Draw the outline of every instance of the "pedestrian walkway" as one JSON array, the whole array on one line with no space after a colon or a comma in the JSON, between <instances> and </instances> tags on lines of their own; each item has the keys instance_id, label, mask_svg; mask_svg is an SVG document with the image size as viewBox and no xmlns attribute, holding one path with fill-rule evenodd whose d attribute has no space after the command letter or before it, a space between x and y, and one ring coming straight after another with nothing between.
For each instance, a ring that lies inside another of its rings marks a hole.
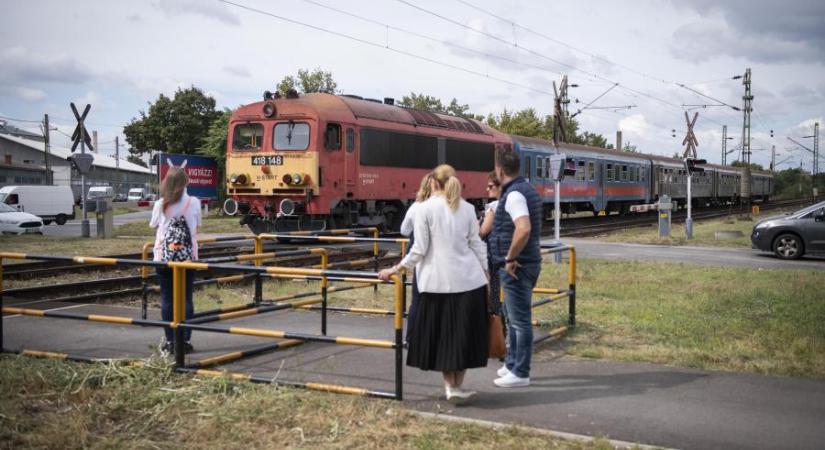
<instances>
[{"instance_id":1,"label":"pedestrian walkway","mask_svg":"<svg viewBox=\"0 0 825 450\"><path fill-rule=\"evenodd\" d=\"M649 364L552 357L555 345L548 343L537 347L530 388L503 390L491 384L498 365L494 360L488 368L469 371L465 384L480 392L473 406L456 408L442 400L441 374L406 368L404 374L405 404L412 409L522 425L668 447L695 448L820 448L825 440L825 381L705 371ZM218 368L283 379L341 384L391 391L393 387L393 351L318 343L306 343L296 347L246 359ZM101 357L147 357L163 335L158 329L7 315L4 319L5 347L14 350L25 348ZM393 335L392 318L330 314L329 334L389 340ZM231 325L316 333L320 330L319 315L310 311L281 312L232 320ZM196 332L192 340L198 353L189 356L198 359L247 348L270 341L263 338ZM138 309L114 306L66 304L75 313L139 316Z\"/></svg>"}]
</instances>

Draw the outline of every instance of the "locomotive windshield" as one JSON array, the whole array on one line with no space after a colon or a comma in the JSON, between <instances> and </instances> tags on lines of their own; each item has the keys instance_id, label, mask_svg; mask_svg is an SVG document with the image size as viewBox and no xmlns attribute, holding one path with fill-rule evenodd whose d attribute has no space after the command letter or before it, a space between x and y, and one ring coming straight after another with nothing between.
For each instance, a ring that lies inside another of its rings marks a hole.
<instances>
[{"instance_id":1,"label":"locomotive windshield","mask_svg":"<svg viewBox=\"0 0 825 450\"><path fill-rule=\"evenodd\" d=\"M273 147L277 150L303 150L307 149L309 145L310 129L309 124L303 123L298 123L290 121L285 123L279 123L274 126L274 132Z\"/></svg>"},{"instance_id":2,"label":"locomotive windshield","mask_svg":"<svg viewBox=\"0 0 825 450\"><path fill-rule=\"evenodd\" d=\"M239 124L235 126L232 141L234 150L260 150L263 142L263 127L261 124L253 123L248 123L244 124Z\"/></svg>"}]
</instances>

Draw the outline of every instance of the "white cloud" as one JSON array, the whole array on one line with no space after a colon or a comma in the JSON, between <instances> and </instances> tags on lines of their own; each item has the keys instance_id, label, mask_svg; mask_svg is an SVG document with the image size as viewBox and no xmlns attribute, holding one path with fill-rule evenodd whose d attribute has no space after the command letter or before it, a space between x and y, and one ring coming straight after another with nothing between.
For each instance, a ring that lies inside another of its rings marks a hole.
<instances>
[{"instance_id":1,"label":"white cloud","mask_svg":"<svg viewBox=\"0 0 825 450\"><path fill-rule=\"evenodd\" d=\"M250 78L252 75L249 69L245 67L241 66L223 66L221 70L226 73L233 76L237 77L246 78Z\"/></svg>"},{"instance_id":2,"label":"white cloud","mask_svg":"<svg viewBox=\"0 0 825 450\"><path fill-rule=\"evenodd\" d=\"M633 114L619 121L618 128L622 131L624 136L629 137L643 138L650 127L650 125L645 118L643 114Z\"/></svg>"},{"instance_id":3,"label":"white cloud","mask_svg":"<svg viewBox=\"0 0 825 450\"><path fill-rule=\"evenodd\" d=\"M228 25L240 25L240 21L236 15L228 11L225 5L220 5L215 2L198 0L160 0L160 2L156 5L160 10L169 15L197 15L217 20Z\"/></svg>"},{"instance_id":4,"label":"white cloud","mask_svg":"<svg viewBox=\"0 0 825 450\"><path fill-rule=\"evenodd\" d=\"M47 95L44 91L38 89L23 87L12 88L11 93L18 98L25 101L39 101L45 99Z\"/></svg>"},{"instance_id":5,"label":"white cloud","mask_svg":"<svg viewBox=\"0 0 825 450\"><path fill-rule=\"evenodd\" d=\"M32 51L22 46L13 46L0 51L0 83L25 82L52 82L72 84L85 82L91 78L92 74L90 69L83 64L64 54L48 54Z\"/></svg>"}]
</instances>

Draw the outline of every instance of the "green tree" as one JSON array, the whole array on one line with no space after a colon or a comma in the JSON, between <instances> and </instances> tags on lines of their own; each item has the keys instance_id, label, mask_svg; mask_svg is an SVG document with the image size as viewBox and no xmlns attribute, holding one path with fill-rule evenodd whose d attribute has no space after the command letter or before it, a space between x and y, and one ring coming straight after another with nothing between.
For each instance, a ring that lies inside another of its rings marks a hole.
<instances>
[{"instance_id":1,"label":"green tree","mask_svg":"<svg viewBox=\"0 0 825 450\"><path fill-rule=\"evenodd\" d=\"M331 72L322 70L321 68L316 68L311 71L307 69L299 69L297 77L289 75L283 78L277 85L278 92L285 96L287 91L293 89L302 93L315 93L317 92L335 94L338 85L334 80Z\"/></svg>"},{"instance_id":2,"label":"green tree","mask_svg":"<svg viewBox=\"0 0 825 450\"><path fill-rule=\"evenodd\" d=\"M637 146L630 143L631 142L626 142L623 147L622 150L626 152L630 152L634 153L638 152L638 150Z\"/></svg>"},{"instance_id":3,"label":"green tree","mask_svg":"<svg viewBox=\"0 0 825 450\"><path fill-rule=\"evenodd\" d=\"M187 89L178 89L171 99L161 93L154 103L149 103L148 111L139 111L140 118L133 118L129 124L124 127L124 133L130 145L129 153L139 156L152 150L173 153L194 154L201 145L210 126L218 113L215 109L215 99L193 86Z\"/></svg>"},{"instance_id":4,"label":"green tree","mask_svg":"<svg viewBox=\"0 0 825 450\"><path fill-rule=\"evenodd\" d=\"M759 170L761 171L766 170L760 164L752 163L750 163L750 166L751 170ZM736 167L745 167L746 165L747 164L743 162L738 160L730 164L731 166Z\"/></svg>"},{"instance_id":5,"label":"green tree","mask_svg":"<svg viewBox=\"0 0 825 450\"><path fill-rule=\"evenodd\" d=\"M219 179L224 179L229 122L232 111L225 107L214 119L207 132L202 145L197 150L198 154L216 159L218 167Z\"/></svg>"},{"instance_id":6,"label":"green tree","mask_svg":"<svg viewBox=\"0 0 825 450\"><path fill-rule=\"evenodd\" d=\"M585 131L576 137L581 140L581 144L590 146L595 147L605 148L609 148L607 142L606 138L600 134Z\"/></svg>"},{"instance_id":7,"label":"green tree","mask_svg":"<svg viewBox=\"0 0 825 450\"><path fill-rule=\"evenodd\" d=\"M446 113L447 111L441 100L433 96L411 92L409 96L404 95L398 103L399 106L416 109L439 113ZM456 100L453 99L457 108L459 107Z\"/></svg>"},{"instance_id":8,"label":"green tree","mask_svg":"<svg viewBox=\"0 0 825 450\"><path fill-rule=\"evenodd\" d=\"M540 117L534 108L528 108L515 112L511 112L506 109L498 116L488 115L487 120L488 125L502 132L527 137L532 137L549 140L552 140L553 132L553 121L551 116Z\"/></svg>"}]
</instances>

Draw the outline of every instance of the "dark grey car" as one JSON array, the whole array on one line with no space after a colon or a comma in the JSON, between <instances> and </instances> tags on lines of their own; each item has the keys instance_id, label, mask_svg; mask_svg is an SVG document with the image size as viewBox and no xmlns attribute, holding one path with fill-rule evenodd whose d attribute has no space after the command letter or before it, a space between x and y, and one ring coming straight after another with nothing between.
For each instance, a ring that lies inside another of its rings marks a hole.
<instances>
[{"instance_id":1,"label":"dark grey car","mask_svg":"<svg viewBox=\"0 0 825 450\"><path fill-rule=\"evenodd\" d=\"M787 215L768 218L757 223L753 228L751 239L753 248L772 252L778 257L784 259L796 259L805 254L825 254L825 202L821 202Z\"/></svg>"}]
</instances>

